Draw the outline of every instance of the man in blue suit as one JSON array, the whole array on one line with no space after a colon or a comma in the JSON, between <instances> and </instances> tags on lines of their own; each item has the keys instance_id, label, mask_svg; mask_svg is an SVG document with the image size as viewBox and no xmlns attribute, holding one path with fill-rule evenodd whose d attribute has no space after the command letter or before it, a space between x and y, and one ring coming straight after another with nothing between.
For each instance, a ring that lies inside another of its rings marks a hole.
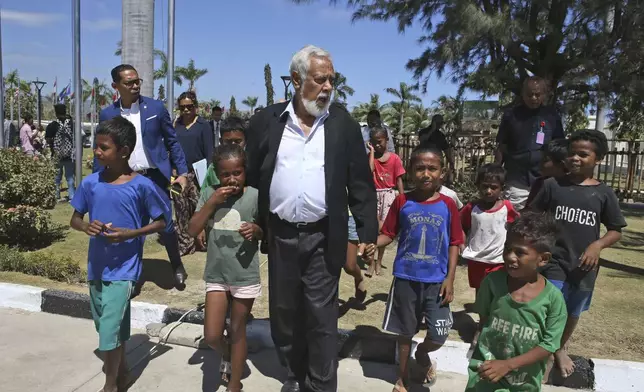
<instances>
[{"instance_id":1,"label":"man in blue suit","mask_svg":"<svg viewBox=\"0 0 644 392\"><path fill-rule=\"evenodd\" d=\"M188 170L183 151L178 141L168 112L162 102L139 94L142 81L133 65L122 64L112 69L111 74L113 82L112 86L120 93L120 99L102 110L100 114L99 122L105 121L118 116L122 116L132 122L136 129L136 144L129 160L130 167L135 171L151 179L160 189L165 197L167 205L171 208L169 189L171 184L179 184L183 190L187 184L186 174ZM177 235L172 221L170 221L166 230L160 233L174 271L175 286L180 290L184 289L187 276L179 251ZM178 175L175 180L171 181L173 167ZM94 171L100 170L98 162L94 159Z\"/></svg>"}]
</instances>

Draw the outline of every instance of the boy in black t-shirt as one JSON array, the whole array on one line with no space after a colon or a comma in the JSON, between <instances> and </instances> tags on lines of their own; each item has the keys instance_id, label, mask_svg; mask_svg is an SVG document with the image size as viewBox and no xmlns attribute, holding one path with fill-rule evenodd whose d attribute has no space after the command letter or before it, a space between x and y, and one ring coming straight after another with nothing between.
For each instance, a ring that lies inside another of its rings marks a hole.
<instances>
[{"instance_id":1,"label":"boy in black t-shirt","mask_svg":"<svg viewBox=\"0 0 644 392\"><path fill-rule=\"evenodd\" d=\"M574 133L569 140L567 163L569 172L567 176L547 179L531 205L533 209L548 211L552 213L560 226L560 230L553 253L553 262L544 267L542 274L563 291L568 311L568 318L562 338L561 349L555 353L555 359L563 377L567 377L573 373L574 365L566 350L566 344L578 323L581 313L589 309L596 278L598 273L600 252L620 240L622 228L627 226L613 190L593 177L595 166L603 159L608 149L606 136L598 131L584 130ZM607 233L600 238L600 223L606 227Z\"/></svg>"}]
</instances>

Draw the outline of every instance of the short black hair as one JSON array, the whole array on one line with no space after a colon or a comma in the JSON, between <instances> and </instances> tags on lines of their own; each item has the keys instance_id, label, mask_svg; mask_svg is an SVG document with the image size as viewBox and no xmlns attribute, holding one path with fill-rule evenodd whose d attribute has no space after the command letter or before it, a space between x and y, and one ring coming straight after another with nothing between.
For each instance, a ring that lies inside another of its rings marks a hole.
<instances>
[{"instance_id":1,"label":"short black hair","mask_svg":"<svg viewBox=\"0 0 644 392\"><path fill-rule=\"evenodd\" d=\"M554 139L547 144L544 149L544 157L555 163L562 164L564 163L568 155L569 140L563 139Z\"/></svg>"},{"instance_id":2,"label":"short black hair","mask_svg":"<svg viewBox=\"0 0 644 392\"><path fill-rule=\"evenodd\" d=\"M211 112L218 111L222 111L222 108L221 107L216 105L216 106L213 107L211 111Z\"/></svg>"},{"instance_id":3,"label":"short black hair","mask_svg":"<svg viewBox=\"0 0 644 392\"><path fill-rule=\"evenodd\" d=\"M213 159L213 163L216 174L218 171L219 162L230 159L241 159L244 168L246 164L246 154L243 148L236 144L220 144L214 151Z\"/></svg>"},{"instance_id":4,"label":"short black hair","mask_svg":"<svg viewBox=\"0 0 644 392\"><path fill-rule=\"evenodd\" d=\"M369 133L369 137L372 138L374 138L378 136L379 135L381 135L385 136L386 139L389 139L389 136L387 131L385 128L378 126L374 126L376 127L371 128Z\"/></svg>"},{"instance_id":5,"label":"short black hair","mask_svg":"<svg viewBox=\"0 0 644 392\"><path fill-rule=\"evenodd\" d=\"M434 146L419 146L414 149L411 154L409 161L409 168L411 169L418 159L420 155L424 154L429 153L433 154L439 157L440 164L442 169L444 166L444 155L442 151Z\"/></svg>"},{"instance_id":6,"label":"short black hair","mask_svg":"<svg viewBox=\"0 0 644 392\"><path fill-rule=\"evenodd\" d=\"M65 104L55 104L54 107L54 111L56 116L63 116L67 114L67 108Z\"/></svg>"},{"instance_id":7,"label":"short black hair","mask_svg":"<svg viewBox=\"0 0 644 392\"><path fill-rule=\"evenodd\" d=\"M34 120L33 119L33 115L30 113L25 113L23 116L23 120L26 122Z\"/></svg>"},{"instance_id":8,"label":"short black hair","mask_svg":"<svg viewBox=\"0 0 644 392\"><path fill-rule=\"evenodd\" d=\"M117 116L112 119L100 123L96 129L95 134L98 135L105 135L109 136L118 148L129 147L130 153L133 151L136 144L136 139L137 139L135 126L128 120L120 116Z\"/></svg>"},{"instance_id":9,"label":"short black hair","mask_svg":"<svg viewBox=\"0 0 644 392\"><path fill-rule=\"evenodd\" d=\"M182 100L186 99L190 99L197 108L198 106L198 102L197 97L195 92L193 91L188 90L180 94L177 100L177 104L179 107L179 102Z\"/></svg>"},{"instance_id":10,"label":"short black hair","mask_svg":"<svg viewBox=\"0 0 644 392\"><path fill-rule=\"evenodd\" d=\"M132 70L136 72L137 72L135 68L131 65L129 64L120 64L112 69L111 72L112 81L117 84L121 79L120 73L127 70Z\"/></svg>"},{"instance_id":11,"label":"short black hair","mask_svg":"<svg viewBox=\"0 0 644 392\"><path fill-rule=\"evenodd\" d=\"M499 164L489 163L485 164L478 169L475 183L478 185L485 181L491 181L498 182L504 186L506 173L504 168Z\"/></svg>"},{"instance_id":12,"label":"short black hair","mask_svg":"<svg viewBox=\"0 0 644 392\"><path fill-rule=\"evenodd\" d=\"M367 117L375 116L379 118L381 117L380 111L376 109L372 109L368 112Z\"/></svg>"},{"instance_id":13,"label":"short black hair","mask_svg":"<svg viewBox=\"0 0 644 392\"><path fill-rule=\"evenodd\" d=\"M551 252L556 240L558 230L556 222L553 217L549 212L541 212L530 210L524 210L519 217L515 219L512 223L507 224L507 239L514 237L519 237L530 243L538 252Z\"/></svg>"},{"instance_id":14,"label":"short black hair","mask_svg":"<svg viewBox=\"0 0 644 392\"><path fill-rule=\"evenodd\" d=\"M226 133L236 131L242 132L245 137L247 128L246 126L246 122L241 118L237 116L230 116L223 121L220 127L220 137Z\"/></svg>"},{"instance_id":15,"label":"short black hair","mask_svg":"<svg viewBox=\"0 0 644 392\"><path fill-rule=\"evenodd\" d=\"M595 145L595 152L599 160L603 159L606 155L608 151L608 144L607 139L605 134L601 132L596 130L587 129L575 132L570 136L569 141L569 149L573 142L580 141L588 141Z\"/></svg>"}]
</instances>

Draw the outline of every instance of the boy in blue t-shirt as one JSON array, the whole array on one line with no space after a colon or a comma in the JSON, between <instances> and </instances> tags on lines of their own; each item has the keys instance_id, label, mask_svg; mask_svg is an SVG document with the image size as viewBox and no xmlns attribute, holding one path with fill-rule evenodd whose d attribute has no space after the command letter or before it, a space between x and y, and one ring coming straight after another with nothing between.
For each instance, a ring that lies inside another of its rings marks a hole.
<instances>
[{"instance_id":1,"label":"boy in blue t-shirt","mask_svg":"<svg viewBox=\"0 0 644 392\"><path fill-rule=\"evenodd\" d=\"M417 346L415 357L418 364L423 370L419 381L427 388L436 382L436 363L429 360L429 353L438 350L446 340L453 321L449 305L453 299L455 273L460 245L464 243L463 233L457 206L452 199L437 192L445 175L442 152L433 148L416 148L411 156L409 173L415 184L415 190L397 196L390 209L377 242L378 247L389 245L395 237L399 236L397 253L393 268L394 278L388 298L383 325L383 329L400 335L399 344L399 375L394 390L405 392L407 387L408 362L413 336L418 332L423 316L428 328L425 340Z\"/></svg>"},{"instance_id":2,"label":"boy in blue t-shirt","mask_svg":"<svg viewBox=\"0 0 644 392\"><path fill-rule=\"evenodd\" d=\"M124 344L130 337L130 299L135 283L141 275L143 246L145 236L163 230L171 217L170 212L151 180L132 171L127 162L136 144L136 130L129 121L120 116L99 125L96 131L96 145L94 153L103 170L84 178L71 203L74 209L70 224L75 230L82 231L90 236L88 256L88 278L90 289L90 302L92 314L99 337L99 350L104 352L104 369L106 376L104 392L124 391L128 383ZM154 221L144 227L142 222L147 222L150 216ZM82 218L89 212L89 221L85 222Z\"/></svg>"}]
</instances>

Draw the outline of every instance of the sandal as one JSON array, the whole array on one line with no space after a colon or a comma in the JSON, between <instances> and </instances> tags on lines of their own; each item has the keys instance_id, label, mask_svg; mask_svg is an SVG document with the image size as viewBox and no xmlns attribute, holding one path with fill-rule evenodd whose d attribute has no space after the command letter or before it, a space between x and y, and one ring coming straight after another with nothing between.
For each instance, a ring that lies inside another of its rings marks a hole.
<instances>
[{"instance_id":1,"label":"sandal","mask_svg":"<svg viewBox=\"0 0 644 392\"><path fill-rule=\"evenodd\" d=\"M425 388L430 388L435 384L437 380L437 376L436 367L437 365L435 361L431 360L429 365L424 365L420 364L417 359L417 365L421 368L420 372L422 377L418 382Z\"/></svg>"}]
</instances>

